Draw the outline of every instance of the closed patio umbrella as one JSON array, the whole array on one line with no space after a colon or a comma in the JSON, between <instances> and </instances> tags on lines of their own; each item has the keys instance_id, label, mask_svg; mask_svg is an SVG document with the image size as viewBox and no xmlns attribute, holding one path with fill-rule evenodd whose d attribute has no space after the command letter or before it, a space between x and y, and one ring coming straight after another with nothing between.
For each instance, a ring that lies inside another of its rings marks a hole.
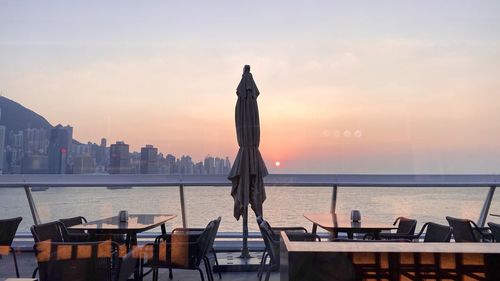
<instances>
[{"instance_id":1,"label":"closed patio umbrella","mask_svg":"<svg viewBox=\"0 0 500 281\"><path fill-rule=\"evenodd\" d=\"M238 97L235 112L235 119L237 136L237 140L240 147L231 171L228 177L232 182L232 189L231 194L234 199L234 217L238 220L243 216L243 244L241 257L245 258L249 257L247 241L248 237L248 205L250 204L252 209L256 215L263 215L262 204L266 198L263 177L267 176L268 172L261 155L259 151L260 135L259 114L258 110L257 99L259 92L251 74L249 65L245 65L243 75L236 92Z\"/></svg>"}]
</instances>

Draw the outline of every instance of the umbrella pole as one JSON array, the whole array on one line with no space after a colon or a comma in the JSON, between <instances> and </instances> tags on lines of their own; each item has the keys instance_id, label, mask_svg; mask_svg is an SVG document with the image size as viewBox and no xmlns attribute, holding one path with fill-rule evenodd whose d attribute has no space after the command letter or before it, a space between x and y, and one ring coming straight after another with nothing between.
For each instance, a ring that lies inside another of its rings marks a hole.
<instances>
[{"instance_id":1,"label":"umbrella pole","mask_svg":"<svg viewBox=\"0 0 500 281\"><path fill-rule=\"evenodd\" d=\"M239 258L244 258L246 259L251 258L248 247L248 206L245 206L243 212L243 242L241 254Z\"/></svg>"}]
</instances>

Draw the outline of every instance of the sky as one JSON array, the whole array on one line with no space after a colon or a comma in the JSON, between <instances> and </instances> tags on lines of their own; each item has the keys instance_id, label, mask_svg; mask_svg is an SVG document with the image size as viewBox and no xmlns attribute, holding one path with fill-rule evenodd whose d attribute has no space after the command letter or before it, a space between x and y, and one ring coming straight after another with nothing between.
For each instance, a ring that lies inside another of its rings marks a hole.
<instances>
[{"instance_id":1,"label":"sky","mask_svg":"<svg viewBox=\"0 0 500 281\"><path fill-rule=\"evenodd\" d=\"M500 63L500 1L240 1L13 1L0 0L0 90L3 95L20 103L45 117L53 124L74 126L74 138L82 142L99 142L103 136L111 143L122 139L136 151L146 144L154 144L163 154L191 155L196 162L208 155L235 157L237 150L234 122L235 90L241 77L243 66L249 63L260 91L261 151L270 171L276 173L500 173Z\"/></svg>"}]
</instances>

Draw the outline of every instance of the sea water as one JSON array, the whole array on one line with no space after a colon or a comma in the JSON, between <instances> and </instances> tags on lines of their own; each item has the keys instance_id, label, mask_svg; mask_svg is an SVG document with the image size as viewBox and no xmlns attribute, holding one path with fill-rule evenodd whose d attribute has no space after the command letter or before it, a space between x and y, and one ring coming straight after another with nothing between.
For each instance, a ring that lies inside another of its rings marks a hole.
<instances>
[{"instance_id":1,"label":"sea water","mask_svg":"<svg viewBox=\"0 0 500 281\"><path fill-rule=\"evenodd\" d=\"M445 215L477 220L489 188L420 188L370 187L360 188L340 187L338 191L336 209L337 214L349 217L351 210L361 210L362 219L369 219L390 223L399 215L418 219L419 227L424 223L430 221L446 224ZM120 210L127 210L130 214L139 213L162 214L176 214L176 218L167 224L167 228L182 227L180 196L178 187L136 187L128 189L108 189L104 187L70 187L66 188L52 188L32 193L40 218L44 222L75 216L85 216L89 221L117 215ZM303 226L310 229L312 224L303 217L303 213L320 212L330 212L332 193L332 187L281 187L266 187L267 199L264 204L264 216L272 225L291 226ZM230 195L230 187L184 187L186 218L188 227L204 227L209 220L222 216L220 231L227 232L240 232L242 228L241 218L238 222L233 216L233 199ZM18 231L28 231L33 222L25 192L23 188L0 188L0 219L18 216L24 217ZM500 213L500 191L495 194L489 213ZM254 214L250 210L249 223L249 231L258 231ZM500 218L488 216L487 221L500 222Z\"/></svg>"}]
</instances>

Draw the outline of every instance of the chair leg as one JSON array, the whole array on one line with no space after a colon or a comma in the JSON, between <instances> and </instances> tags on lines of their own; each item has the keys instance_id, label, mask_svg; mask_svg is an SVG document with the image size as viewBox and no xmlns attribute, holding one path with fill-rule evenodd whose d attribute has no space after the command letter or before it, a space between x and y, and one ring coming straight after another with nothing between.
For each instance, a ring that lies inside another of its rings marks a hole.
<instances>
[{"instance_id":1,"label":"chair leg","mask_svg":"<svg viewBox=\"0 0 500 281\"><path fill-rule=\"evenodd\" d=\"M215 261L215 265L216 265L219 277L219 279L222 279L221 270L220 272L219 265L216 252L214 248L213 251Z\"/></svg>"},{"instance_id":2,"label":"chair leg","mask_svg":"<svg viewBox=\"0 0 500 281\"><path fill-rule=\"evenodd\" d=\"M257 276L260 277L262 274L263 270L263 266L265 262L266 252L266 250L264 250L262 254L262 258L261 259L259 268Z\"/></svg>"},{"instance_id":3,"label":"chair leg","mask_svg":"<svg viewBox=\"0 0 500 281\"><path fill-rule=\"evenodd\" d=\"M173 279L173 272L171 267L169 267L169 279Z\"/></svg>"},{"instance_id":4,"label":"chair leg","mask_svg":"<svg viewBox=\"0 0 500 281\"><path fill-rule=\"evenodd\" d=\"M20 277L19 272L17 261L15 250L11 247L10 247L12 252L15 268L17 278L19 278Z\"/></svg>"},{"instance_id":5,"label":"chair leg","mask_svg":"<svg viewBox=\"0 0 500 281\"><path fill-rule=\"evenodd\" d=\"M266 278L265 281L269 281L270 275L272 271L272 267L270 264L268 270L266 274Z\"/></svg>"},{"instance_id":6,"label":"chair leg","mask_svg":"<svg viewBox=\"0 0 500 281\"><path fill-rule=\"evenodd\" d=\"M266 262L269 255L267 254L266 253L263 257L263 260L258 273L259 281L261 281L266 267Z\"/></svg>"},{"instance_id":7,"label":"chair leg","mask_svg":"<svg viewBox=\"0 0 500 281\"><path fill-rule=\"evenodd\" d=\"M201 279L201 281L204 281L204 277L203 272L198 266L197 270L199 271Z\"/></svg>"},{"instance_id":8,"label":"chair leg","mask_svg":"<svg viewBox=\"0 0 500 281\"><path fill-rule=\"evenodd\" d=\"M205 270L209 281L213 281L214 280L211 268L210 267L210 262L208 258L206 257L203 258L203 259L205 267Z\"/></svg>"},{"instance_id":9,"label":"chair leg","mask_svg":"<svg viewBox=\"0 0 500 281\"><path fill-rule=\"evenodd\" d=\"M36 267L33 272L32 274L32 278L35 279L36 276L38 271L38 267Z\"/></svg>"}]
</instances>

